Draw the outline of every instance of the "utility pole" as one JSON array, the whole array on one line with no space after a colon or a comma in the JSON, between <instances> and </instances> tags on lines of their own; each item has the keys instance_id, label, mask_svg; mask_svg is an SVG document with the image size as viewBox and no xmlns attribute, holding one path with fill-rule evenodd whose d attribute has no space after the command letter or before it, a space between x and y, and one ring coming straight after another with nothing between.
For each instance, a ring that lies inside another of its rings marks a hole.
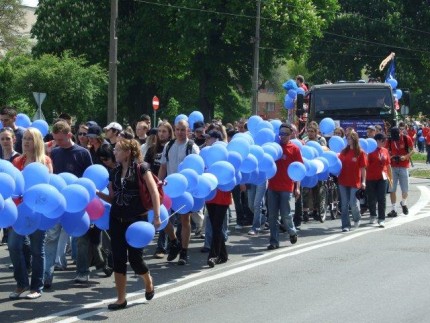
<instances>
[{"instance_id":1,"label":"utility pole","mask_svg":"<svg viewBox=\"0 0 430 323\"><path fill-rule=\"evenodd\" d=\"M257 7L256 24L254 44L254 57L253 68L252 91L252 114L257 115L258 113L258 85L259 63L259 57L260 35L260 24L261 4L261 0L257 0Z\"/></svg>"},{"instance_id":2,"label":"utility pole","mask_svg":"<svg viewBox=\"0 0 430 323\"><path fill-rule=\"evenodd\" d=\"M108 97L108 104L107 123L117 121L117 62L118 40L116 34L116 26L118 15L118 0L111 0L111 8L110 31L110 36L109 59L109 74Z\"/></svg>"}]
</instances>

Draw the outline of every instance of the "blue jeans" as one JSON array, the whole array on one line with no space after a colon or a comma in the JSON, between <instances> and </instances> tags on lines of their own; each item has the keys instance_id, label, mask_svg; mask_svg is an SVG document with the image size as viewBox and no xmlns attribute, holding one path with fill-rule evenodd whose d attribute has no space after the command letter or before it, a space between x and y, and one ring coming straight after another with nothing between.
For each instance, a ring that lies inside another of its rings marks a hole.
<instances>
[{"instance_id":1,"label":"blue jeans","mask_svg":"<svg viewBox=\"0 0 430 323\"><path fill-rule=\"evenodd\" d=\"M354 187L350 187L339 185L340 196L341 206L341 217L342 229L348 228L349 229L351 228L351 224L349 214L349 206L351 209L352 217L355 223L361 220L360 207L360 202L356 197L356 193L358 189Z\"/></svg>"},{"instance_id":2,"label":"blue jeans","mask_svg":"<svg viewBox=\"0 0 430 323\"><path fill-rule=\"evenodd\" d=\"M30 285L28 276L27 267L23 250L24 242L26 236L18 235L13 229L9 229L8 245L10 256L14 269L14 277L17 283L17 288L25 288L30 287L30 291L36 291L40 292L43 288L44 283L43 278L45 254L44 244L45 236L45 231L37 230L33 233L29 235L32 260L32 264L31 285Z\"/></svg>"},{"instance_id":3,"label":"blue jeans","mask_svg":"<svg viewBox=\"0 0 430 323\"><path fill-rule=\"evenodd\" d=\"M213 233L211 221L209 220L209 216L207 212L205 212L205 236L204 247L208 249L212 248L211 247L212 241L212 235ZM226 216L223 223L222 230L223 235L225 243L227 240L228 242L228 235L227 231L228 227L228 217Z\"/></svg>"},{"instance_id":4,"label":"blue jeans","mask_svg":"<svg viewBox=\"0 0 430 323\"><path fill-rule=\"evenodd\" d=\"M257 185L250 185L247 191L248 195L248 205L254 215L253 219L252 230L256 231L260 229L262 224L265 222L262 215L261 211L262 209L262 205L267 188L268 181L266 180L263 184Z\"/></svg>"},{"instance_id":5,"label":"blue jeans","mask_svg":"<svg viewBox=\"0 0 430 323\"><path fill-rule=\"evenodd\" d=\"M269 217L270 239L269 243L274 246L279 246L279 230L278 221L279 215L283 222L287 227L289 235L296 235L296 229L293 222L293 217L291 213L290 202L291 192L278 191L274 191L269 189L267 194L268 198Z\"/></svg>"},{"instance_id":6,"label":"blue jeans","mask_svg":"<svg viewBox=\"0 0 430 323\"><path fill-rule=\"evenodd\" d=\"M58 243L61 232L63 230L61 224L57 223L55 226L46 231L45 248L45 258L44 279L45 283L51 284L53 279L54 267L58 246Z\"/></svg>"},{"instance_id":7,"label":"blue jeans","mask_svg":"<svg viewBox=\"0 0 430 323\"><path fill-rule=\"evenodd\" d=\"M63 269L67 268L66 249L67 245L70 241L70 237L68 233L64 230L62 230L60 235L58 244L57 249L55 264L58 266L63 268Z\"/></svg>"}]
</instances>

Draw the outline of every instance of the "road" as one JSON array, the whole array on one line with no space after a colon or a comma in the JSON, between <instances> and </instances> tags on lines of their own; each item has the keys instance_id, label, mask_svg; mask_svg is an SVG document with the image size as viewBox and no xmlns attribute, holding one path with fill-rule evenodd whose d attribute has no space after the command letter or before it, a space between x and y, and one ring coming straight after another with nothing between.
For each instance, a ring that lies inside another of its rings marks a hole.
<instances>
[{"instance_id":1,"label":"road","mask_svg":"<svg viewBox=\"0 0 430 323\"><path fill-rule=\"evenodd\" d=\"M9 262L6 247L0 247L0 322L72 322L80 320L92 321L129 322L238 322L262 321L275 322L430 322L427 303L430 283L430 180L411 179L410 215L388 220L385 230L368 224L348 233L341 233L339 220L327 221L323 224L311 222L302 226L297 244L293 246L288 242L288 235L282 235L281 248L267 252L268 236L267 232L252 238L246 234L248 228L238 231L234 231L234 221L230 226L230 233L228 245L230 256L228 263L209 269L206 264L206 255L199 252L202 245L202 240L192 239L189 265L181 266L161 260L152 259L154 244L147 249L147 258L156 286L156 296L151 302L145 301L141 283L129 270L128 297L128 309L116 312L109 312L106 307L116 297L112 278L102 278L103 273L92 271L90 285L77 285L72 282L75 273L72 266L69 271L56 272L53 289L45 292L40 299L10 301L8 296L15 286L11 271L6 267ZM367 224L368 214L362 220Z\"/></svg>"}]
</instances>

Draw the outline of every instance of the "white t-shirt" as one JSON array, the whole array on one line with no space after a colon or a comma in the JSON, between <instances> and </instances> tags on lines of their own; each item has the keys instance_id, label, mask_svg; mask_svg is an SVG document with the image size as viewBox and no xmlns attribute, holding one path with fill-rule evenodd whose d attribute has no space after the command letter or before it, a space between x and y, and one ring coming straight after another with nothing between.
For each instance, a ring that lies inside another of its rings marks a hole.
<instances>
[{"instance_id":1,"label":"white t-shirt","mask_svg":"<svg viewBox=\"0 0 430 323\"><path fill-rule=\"evenodd\" d=\"M166 154L166 150L168 146L168 142L164 147L161 159L161 164L166 166L167 171L167 175L173 174L178 172L178 167L181 162L185 159L188 140L188 138L186 142L180 144L176 141L174 142L169 151L169 160L167 163ZM191 154L199 154L200 151L198 146L195 144L193 144Z\"/></svg>"}]
</instances>

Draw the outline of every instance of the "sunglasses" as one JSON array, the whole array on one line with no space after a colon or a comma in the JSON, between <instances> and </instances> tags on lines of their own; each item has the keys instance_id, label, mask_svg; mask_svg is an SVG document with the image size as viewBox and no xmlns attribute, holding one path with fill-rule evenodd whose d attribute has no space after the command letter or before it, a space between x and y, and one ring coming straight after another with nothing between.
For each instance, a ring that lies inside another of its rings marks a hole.
<instances>
[{"instance_id":1,"label":"sunglasses","mask_svg":"<svg viewBox=\"0 0 430 323\"><path fill-rule=\"evenodd\" d=\"M99 159L103 162L105 162L109 160L109 158L105 157L99 157Z\"/></svg>"},{"instance_id":2,"label":"sunglasses","mask_svg":"<svg viewBox=\"0 0 430 323\"><path fill-rule=\"evenodd\" d=\"M280 136L291 136L291 133L284 132L280 132L279 135Z\"/></svg>"},{"instance_id":3,"label":"sunglasses","mask_svg":"<svg viewBox=\"0 0 430 323\"><path fill-rule=\"evenodd\" d=\"M2 127L4 128L0 129L0 132L9 131L14 133L14 130L10 127Z\"/></svg>"},{"instance_id":4,"label":"sunglasses","mask_svg":"<svg viewBox=\"0 0 430 323\"><path fill-rule=\"evenodd\" d=\"M80 132L79 131L78 136L85 136L88 134L85 132Z\"/></svg>"}]
</instances>

